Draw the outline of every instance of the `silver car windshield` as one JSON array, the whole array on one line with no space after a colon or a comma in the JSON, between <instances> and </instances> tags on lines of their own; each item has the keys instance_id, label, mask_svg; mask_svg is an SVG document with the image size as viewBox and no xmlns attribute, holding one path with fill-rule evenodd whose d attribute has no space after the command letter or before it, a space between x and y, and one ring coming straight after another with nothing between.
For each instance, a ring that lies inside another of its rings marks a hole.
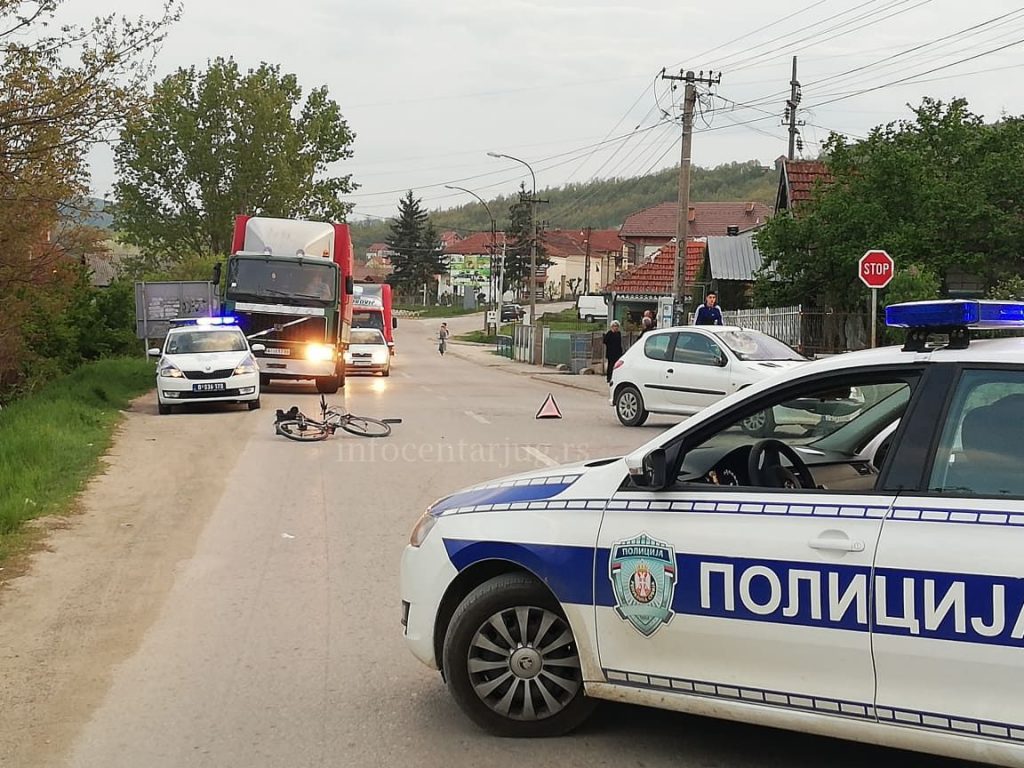
<instances>
[{"instance_id":1,"label":"silver car windshield","mask_svg":"<svg viewBox=\"0 0 1024 768\"><path fill-rule=\"evenodd\" d=\"M738 330L736 331L726 331L716 334L716 338L722 341L740 360L749 361L770 361L789 360L798 361L807 359L784 343L768 335L756 331Z\"/></svg>"}]
</instances>

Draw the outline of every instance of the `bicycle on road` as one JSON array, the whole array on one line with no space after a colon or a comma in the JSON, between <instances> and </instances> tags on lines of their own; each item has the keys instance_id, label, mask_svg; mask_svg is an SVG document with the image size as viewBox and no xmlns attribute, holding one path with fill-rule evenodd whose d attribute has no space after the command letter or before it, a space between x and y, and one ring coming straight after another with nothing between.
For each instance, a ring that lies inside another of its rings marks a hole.
<instances>
[{"instance_id":1,"label":"bicycle on road","mask_svg":"<svg viewBox=\"0 0 1024 768\"><path fill-rule=\"evenodd\" d=\"M363 437L386 437L391 434L391 424L401 423L403 419L378 419L355 415L344 411L329 407L325 397L320 395L321 419L317 420L302 414L295 405L288 412L278 410L275 424L276 432L292 440L303 442L310 442L323 440L335 433L339 428L351 434Z\"/></svg>"}]
</instances>

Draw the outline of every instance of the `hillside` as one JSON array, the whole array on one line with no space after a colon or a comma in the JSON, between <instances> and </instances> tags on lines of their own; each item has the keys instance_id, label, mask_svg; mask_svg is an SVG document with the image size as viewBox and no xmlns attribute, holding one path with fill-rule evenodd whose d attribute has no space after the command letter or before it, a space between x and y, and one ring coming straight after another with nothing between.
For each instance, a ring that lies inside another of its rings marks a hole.
<instances>
[{"instance_id":1,"label":"hillside","mask_svg":"<svg viewBox=\"0 0 1024 768\"><path fill-rule=\"evenodd\" d=\"M651 175L637 178L602 180L539 191L538 197L550 202L539 206L539 219L550 228L571 228L591 226L597 228L618 228L628 215L643 208L677 199L678 170L673 167ZM774 206L779 174L774 168L765 168L758 160L740 163L731 163L708 169L694 166L691 171L691 200L703 202L720 201L758 201ZM491 226L483 207L476 201L462 206L432 213L431 218L438 230L455 230L460 232L485 231ZM384 241L389 231L389 221L358 222L351 228L357 258L366 252L371 243ZM507 220L509 207L515 198L503 196L487 201L501 229Z\"/></svg>"}]
</instances>

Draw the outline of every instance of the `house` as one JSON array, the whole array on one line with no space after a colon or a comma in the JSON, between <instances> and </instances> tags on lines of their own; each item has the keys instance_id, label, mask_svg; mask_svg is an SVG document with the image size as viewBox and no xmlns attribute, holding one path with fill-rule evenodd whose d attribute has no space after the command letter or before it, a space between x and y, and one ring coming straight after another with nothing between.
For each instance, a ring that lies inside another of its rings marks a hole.
<instances>
[{"instance_id":1,"label":"house","mask_svg":"<svg viewBox=\"0 0 1024 768\"><path fill-rule=\"evenodd\" d=\"M771 207L759 202L698 202L689 206L689 219L687 240L700 239L712 236L724 236L753 230L763 225L772 214ZM674 239L677 234L678 202L666 202L631 214L625 221L619 231L619 236L625 242L629 263L636 264Z\"/></svg>"},{"instance_id":2,"label":"house","mask_svg":"<svg viewBox=\"0 0 1024 768\"><path fill-rule=\"evenodd\" d=\"M715 236L707 238L706 256L701 276L707 290L714 290L718 295L719 305L726 309L745 309L752 305L753 286L763 262L753 232L732 236Z\"/></svg>"},{"instance_id":3,"label":"house","mask_svg":"<svg viewBox=\"0 0 1024 768\"><path fill-rule=\"evenodd\" d=\"M781 159L779 163L780 176L776 202L776 212L788 210L795 213L800 205L810 199L816 187L832 183L833 178L824 162L816 161Z\"/></svg>"},{"instance_id":4,"label":"house","mask_svg":"<svg viewBox=\"0 0 1024 768\"><path fill-rule=\"evenodd\" d=\"M669 243L641 263L625 271L609 284L607 292L610 298L611 318L619 320L625 330L639 327L644 310L652 310L657 314L663 299L672 297L676 249L676 243ZM686 246L682 287L693 287L698 281L704 268L706 244L700 241L688 241ZM693 298L699 301L699 296Z\"/></svg>"},{"instance_id":5,"label":"house","mask_svg":"<svg viewBox=\"0 0 1024 768\"><path fill-rule=\"evenodd\" d=\"M550 262L546 271L546 293L550 298L587 293L600 293L621 270L623 257L623 244L616 230L548 230L542 233L541 240L546 255Z\"/></svg>"}]
</instances>

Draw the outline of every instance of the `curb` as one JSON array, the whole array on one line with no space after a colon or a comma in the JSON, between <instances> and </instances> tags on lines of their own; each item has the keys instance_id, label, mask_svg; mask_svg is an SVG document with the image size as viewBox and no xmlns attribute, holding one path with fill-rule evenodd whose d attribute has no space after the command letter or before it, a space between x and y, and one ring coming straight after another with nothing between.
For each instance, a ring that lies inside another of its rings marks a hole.
<instances>
[{"instance_id":1,"label":"curb","mask_svg":"<svg viewBox=\"0 0 1024 768\"><path fill-rule=\"evenodd\" d=\"M589 392L600 396L601 393L589 387L583 386L567 381L560 381L556 378L557 374L554 375L550 374L531 373L530 378L534 380L557 384L557 385L583 391Z\"/></svg>"}]
</instances>

